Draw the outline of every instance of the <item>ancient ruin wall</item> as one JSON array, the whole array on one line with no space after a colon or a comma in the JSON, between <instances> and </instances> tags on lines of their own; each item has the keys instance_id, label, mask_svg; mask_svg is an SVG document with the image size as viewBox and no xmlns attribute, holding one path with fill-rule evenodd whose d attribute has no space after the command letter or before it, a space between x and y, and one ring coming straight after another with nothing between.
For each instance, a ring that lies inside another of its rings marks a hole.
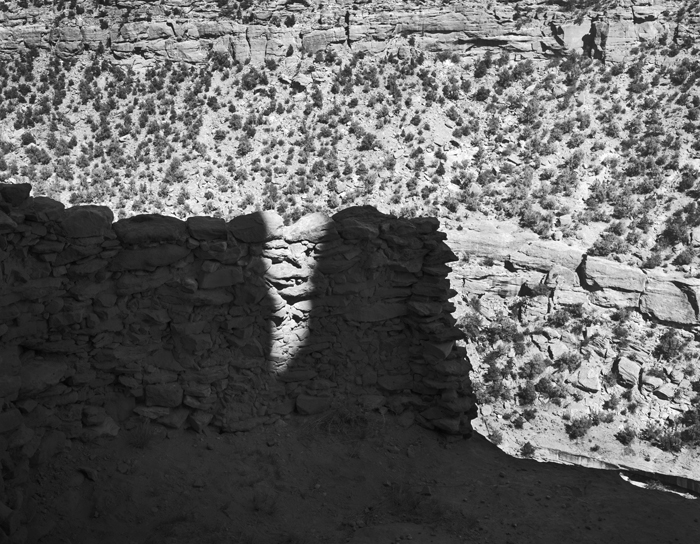
<instances>
[{"instance_id":1,"label":"ancient ruin wall","mask_svg":"<svg viewBox=\"0 0 700 544\"><path fill-rule=\"evenodd\" d=\"M465 353L454 344L462 335L454 325L447 263L455 259L435 218L397 219L368 206L345 209L331 218L321 214L308 215L287 228L274 212L261 212L226 220L209 217L190 217L185 221L160 215L141 215L114 222L111 210L100 206L68 207L44 197L31 198L29 184L0 186L0 450L34 460L45 458L67 439L115 433L121 420L136 414L167 426L201 431L207 426L226 432L241 431L272 423L294 411L304 414L319 413L340 402L358 402L367 409L385 409L431 428L468 435L474 412Z\"/></svg>"}]
</instances>

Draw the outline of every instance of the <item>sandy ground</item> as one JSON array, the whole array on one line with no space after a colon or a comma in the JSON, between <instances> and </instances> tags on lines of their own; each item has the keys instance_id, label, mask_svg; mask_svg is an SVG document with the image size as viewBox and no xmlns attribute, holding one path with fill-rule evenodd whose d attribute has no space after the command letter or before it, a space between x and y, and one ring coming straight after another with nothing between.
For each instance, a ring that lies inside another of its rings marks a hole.
<instances>
[{"instance_id":1,"label":"sandy ground","mask_svg":"<svg viewBox=\"0 0 700 544\"><path fill-rule=\"evenodd\" d=\"M617 472L558 465L510 457L476 433L471 439L453 441L419 427L401 428L392 417L351 418L335 412L321 419L293 418L253 432L235 435L204 434L139 427L87 444L75 443L71 450L56 457L37 479L36 514L31 522L33 542L78 544L307 543L391 544L406 541L441 544L464 543L654 543L696 543L700 524L700 502L662 491L641 489L625 482Z\"/></svg>"}]
</instances>

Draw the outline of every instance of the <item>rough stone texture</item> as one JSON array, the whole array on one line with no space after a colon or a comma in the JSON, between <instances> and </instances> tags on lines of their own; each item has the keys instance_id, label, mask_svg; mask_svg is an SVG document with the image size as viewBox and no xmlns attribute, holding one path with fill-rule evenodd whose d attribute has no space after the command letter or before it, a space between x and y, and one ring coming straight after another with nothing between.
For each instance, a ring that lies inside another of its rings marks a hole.
<instances>
[{"instance_id":1,"label":"rough stone texture","mask_svg":"<svg viewBox=\"0 0 700 544\"><path fill-rule=\"evenodd\" d=\"M608 260L596 257L589 257L585 263L584 275L587 285L591 288L595 289L599 288L604 289L608 288L622 291L643 292L646 282L646 276L640 269L618 263Z\"/></svg>"},{"instance_id":2,"label":"rough stone texture","mask_svg":"<svg viewBox=\"0 0 700 544\"><path fill-rule=\"evenodd\" d=\"M122 421L138 416L175 429L189 427L200 433L211 427L224 432L241 432L272 423L296 410L300 414L318 414L337 403L352 400L371 410L388 409L429 428L468 436L475 413L465 350L455 342L464 336L455 324L447 264L456 260L434 218L397 219L366 206L344 210L332 218L314 213L285 228L277 214L265 212L225 220L203 217L180 219L155 215L136 216L113 223L110 210L86 205L65 209L47 199L31 199L24 187L3 186L2 207L10 221L2 221L3 258L0 276L0 444L5 449L6 433L16 433L8 452L20 459L22 442L42 435L37 462L45 462L69 440L116 434ZM509 293L519 288L520 281L508 281L501 289ZM34 210L30 226L26 215L9 202ZM168 27L153 27L158 36L168 32ZM55 254L53 262L35 258Z\"/></svg>"},{"instance_id":3,"label":"rough stone texture","mask_svg":"<svg viewBox=\"0 0 700 544\"><path fill-rule=\"evenodd\" d=\"M638 382L640 376L641 366L635 362L626 357L621 357L617 364L617 370L618 380L622 385L629 386L635 386Z\"/></svg>"},{"instance_id":4,"label":"rough stone texture","mask_svg":"<svg viewBox=\"0 0 700 544\"><path fill-rule=\"evenodd\" d=\"M270 211L265 211L236 217L228 222L228 229L235 238L243 242L252 243L257 243L266 242L280 237L280 230L283 225L283 220L276 212Z\"/></svg>"},{"instance_id":5,"label":"rough stone texture","mask_svg":"<svg viewBox=\"0 0 700 544\"><path fill-rule=\"evenodd\" d=\"M63 215L60 223L65 235L69 237L80 238L85 238L93 236L101 236L111 229L111 225L114 219L113 212L108 208L103 206L85 205L83 206L77 206L67 209Z\"/></svg>"},{"instance_id":6,"label":"rough stone texture","mask_svg":"<svg viewBox=\"0 0 700 544\"><path fill-rule=\"evenodd\" d=\"M585 391L594 393L599 391L601 387L600 380L600 369L594 366L585 366L578 370L574 384L579 388Z\"/></svg>"},{"instance_id":7,"label":"rough stone texture","mask_svg":"<svg viewBox=\"0 0 700 544\"><path fill-rule=\"evenodd\" d=\"M643 313L649 314L660 321L669 322L680 324L693 324L697 323L697 318L695 310L691 304L687 295L673 283L650 279L646 289L642 295L640 301L640 308Z\"/></svg>"},{"instance_id":8,"label":"rough stone texture","mask_svg":"<svg viewBox=\"0 0 700 544\"><path fill-rule=\"evenodd\" d=\"M22 9L12 2L7 12L0 12L0 57L11 57L25 44L53 50L62 57L73 57L102 46L108 48L117 60L126 63L151 62L155 59L203 63L211 50L231 55L238 61L260 66L267 60L298 62L300 54L312 54L330 48L350 48L355 51L406 54L410 37L415 48L434 51L453 51L463 54L473 54L483 47L500 48L529 57L561 55L570 48L591 56L621 61L631 47L643 40L652 41L663 35L681 37L694 31L689 15L677 17L677 3L622 2L601 19L562 8L561 3L500 0L490 3L473 0L464 0L446 5L435 3L421 4L398 2L360 3L343 0L325 6L319 18L319 3L281 3L274 1L257 2L243 12L243 21L235 21L235 12L202 1L145 3L120 2L108 5L89 0L81 3L86 13L58 18L50 10Z\"/></svg>"}]
</instances>

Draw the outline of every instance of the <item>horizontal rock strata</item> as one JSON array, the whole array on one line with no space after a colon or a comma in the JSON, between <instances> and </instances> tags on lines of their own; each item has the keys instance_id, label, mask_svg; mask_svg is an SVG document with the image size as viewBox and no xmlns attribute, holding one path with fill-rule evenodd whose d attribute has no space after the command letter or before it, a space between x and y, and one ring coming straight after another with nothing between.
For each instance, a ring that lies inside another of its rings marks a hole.
<instances>
[{"instance_id":1,"label":"horizontal rock strata","mask_svg":"<svg viewBox=\"0 0 700 544\"><path fill-rule=\"evenodd\" d=\"M32 46L53 50L62 57L73 57L87 50L107 49L117 60L132 62L136 59L164 59L197 63L204 62L211 51L228 53L240 61L259 65L268 60L283 62L333 47L342 47L353 51L398 52L409 43L423 50L469 52L482 46L503 48L529 56L559 54L569 48L620 60L636 42L653 40L663 35L672 36L694 35L695 23L690 17L675 17L679 4L672 1L651 4L626 2L608 12L604 21L595 21L596 13L575 13L564 10L555 3L501 1L489 3L465 0L446 6L439 4L417 6L411 3L360 3L345 1L330 4L314 2L258 2L251 8L236 12L220 2L163 0L155 2L120 0L110 3L91 1L80 2L71 10L67 2L62 12L31 5L23 9L15 2L5 2L9 10L0 12L0 56L11 56L23 47Z\"/></svg>"}]
</instances>

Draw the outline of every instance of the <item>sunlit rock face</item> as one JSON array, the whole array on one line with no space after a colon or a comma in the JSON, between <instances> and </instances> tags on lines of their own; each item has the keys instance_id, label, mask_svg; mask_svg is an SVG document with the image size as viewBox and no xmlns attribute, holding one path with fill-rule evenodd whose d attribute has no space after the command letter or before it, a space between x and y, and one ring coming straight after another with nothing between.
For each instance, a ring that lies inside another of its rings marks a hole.
<instances>
[{"instance_id":1,"label":"sunlit rock face","mask_svg":"<svg viewBox=\"0 0 700 544\"><path fill-rule=\"evenodd\" d=\"M485 2L466 0L445 5L437 2L419 5L409 2L359 2L277 1L235 4L223 2L165 0L153 2L132 2L116 0L112 2L82 1L72 7L67 3L22 7L15 1L4 2L0 17L0 56L8 57L27 46L49 49L66 58L77 56L88 50L105 50L118 61L133 63L158 59L196 63L204 62L212 50L229 54L239 61L259 65L269 60L280 62L333 48L357 51L396 53L408 44L422 50L445 51L470 54L484 47L497 47L529 57L557 55L573 48L601 58L621 60L635 44L665 37L678 39L695 34L696 20L679 12L680 2L664 1L619 2L607 11L570 10L558 5L529 0Z\"/></svg>"}]
</instances>

